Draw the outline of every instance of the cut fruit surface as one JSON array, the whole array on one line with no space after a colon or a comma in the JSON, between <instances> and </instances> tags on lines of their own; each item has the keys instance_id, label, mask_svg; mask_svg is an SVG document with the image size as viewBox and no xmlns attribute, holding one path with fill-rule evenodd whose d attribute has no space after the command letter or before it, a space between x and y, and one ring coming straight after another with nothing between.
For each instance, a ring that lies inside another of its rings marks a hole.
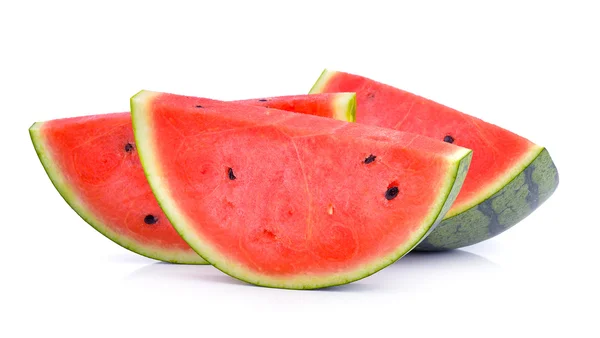
<instances>
[{"instance_id":1,"label":"cut fruit surface","mask_svg":"<svg viewBox=\"0 0 600 338\"><path fill-rule=\"evenodd\" d=\"M356 102L356 94L352 92L340 92L336 93L328 93L272 97L246 100L232 101L236 103L257 106L307 114L312 115L332 118L343 121L351 122L355 122Z\"/></svg>"},{"instance_id":2,"label":"cut fruit surface","mask_svg":"<svg viewBox=\"0 0 600 338\"><path fill-rule=\"evenodd\" d=\"M347 283L367 276L390 264L414 247L442 217L456 197L466 173L471 156L470 150L419 136L386 129L264 108L245 106L206 99L143 91L132 98L132 116L138 150L147 178L158 201L180 235L206 260L229 275L258 285L287 288L317 288Z\"/></svg>"},{"instance_id":3,"label":"cut fruit surface","mask_svg":"<svg viewBox=\"0 0 600 338\"><path fill-rule=\"evenodd\" d=\"M87 222L105 236L127 249L150 258L179 263L206 264L179 236L164 215L152 193L142 170L136 149L129 112L56 120L34 124L30 129L30 134L39 157L48 175L56 188L71 207Z\"/></svg>"},{"instance_id":4,"label":"cut fruit surface","mask_svg":"<svg viewBox=\"0 0 600 338\"><path fill-rule=\"evenodd\" d=\"M356 122L390 128L426 136L472 149L474 153L468 176L457 199L441 224L418 248L424 250L438 250L451 249L473 244L494 236L509 228L531 213L553 193L558 183L558 173L547 151L543 148L509 131L430 100L367 78L347 73L325 70L312 89L310 93L321 93L341 91L352 91L357 93L357 111Z\"/></svg>"},{"instance_id":5,"label":"cut fruit surface","mask_svg":"<svg viewBox=\"0 0 600 338\"><path fill-rule=\"evenodd\" d=\"M159 260L177 263L207 264L176 232L160 208L148 184L139 160L129 113L110 114L71 118L35 123L30 129L30 135L39 158L55 187L71 207L87 222L104 235L118 244L136 253ZM355 98L353 93L336 93L332 94L290 96L240 101L249 104L290 109L303 113L342 118L352 121L354 117Z\"/></svg>"}]
</instances>

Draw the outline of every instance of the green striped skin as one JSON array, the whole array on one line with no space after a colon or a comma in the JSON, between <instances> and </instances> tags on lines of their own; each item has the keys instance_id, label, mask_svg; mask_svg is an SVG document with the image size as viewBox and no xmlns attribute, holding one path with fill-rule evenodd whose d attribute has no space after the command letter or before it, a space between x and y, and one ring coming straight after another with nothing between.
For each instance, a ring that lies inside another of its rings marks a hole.
<instances>
[{"instance_id":1,"label":"green striped skin","mask_svg":"<svg viewBox=\"0 0 600 338\"><path fill-rule=\"evenodd\" d=\"M539 154L527 167L502 189L483 202L464 212L443 220L429 236L416 247L416 251L439 251L453 249L475 244L493 237L507 230L528 216L552 195L559 183L559 177L558 172L547 150L543 149Z\"/></svg>"}]
</instances>

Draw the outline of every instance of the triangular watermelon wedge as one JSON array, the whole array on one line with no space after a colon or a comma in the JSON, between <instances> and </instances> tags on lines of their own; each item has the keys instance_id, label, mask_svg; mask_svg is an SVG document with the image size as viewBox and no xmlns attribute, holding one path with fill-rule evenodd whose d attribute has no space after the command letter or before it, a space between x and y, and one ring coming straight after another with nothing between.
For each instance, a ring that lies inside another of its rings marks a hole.
<instances>
[{"instance_id":1,"label":"triangular watermelon wedge","mask_svg":"<svg viewBox=\"0 0 600 338\"><path fill-rule=\"evenodd\" d=\"M152 193L144 175L137 153L129 112L62 119L35 123L29 131L38 156L53 184L69 205L88 223L98 231L121 246L144 256L173 263L206 264L177 233L164 215ZM353 121L355 108L355 93L325 94L276 97L238 101L239 103L293 110L298 112Z\"/></svg>"},{"instance_id":2,"label":"triangular watermelon wedge","mask_svg":"<svg viewBox=\"0 0 600 338\"><path fill-rule=\"evenodd\" d=\"M153 191L163 210L179 233L200 255L220 270L236 278L258 285L283 288L308 289L348 283L372 274L397 260L419 243L449 209L459 191L470 162L471 150L415 135L392 130L313 116L184 96L143 91L131 99L134 132L142 165Z\"/></svg>"},{"instance_id":3,"label":"triangular watermelon wedge","mask_svg":"<svg viewBox=\"0 0 600 338\"><path fill-rule=\"evenodd\" d=\"M434 251L452 249L468 246L490 238L508 229L526 217L552 195L558 184L558 172L547 150L543 147L500 127L419 96L361 76L335 71L325 70L312 88L311 94L344 91L357 92L357 113L356 122L384 127L419 134L472 149L474 153L468 176L456 201L442 222L431 235L416 248L420 250Z\"/></svg>"}]
</instances>

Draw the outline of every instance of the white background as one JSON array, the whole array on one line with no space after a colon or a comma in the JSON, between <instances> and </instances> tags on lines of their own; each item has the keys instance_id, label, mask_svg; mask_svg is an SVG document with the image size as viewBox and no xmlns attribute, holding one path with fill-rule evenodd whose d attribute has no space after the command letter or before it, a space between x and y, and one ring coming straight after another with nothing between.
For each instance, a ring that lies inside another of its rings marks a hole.
<instances>
[{"instance_id":1,"label":"white background","mask_svg":"<svg viewBox=\"0 0 600 338\"><path fill-rule=\"evenodd\" d=\"M0 6L1 214L0 229L0 337L38 336L177 337L192 333L195 337L248 336L379 337L440 336L598 336L599 277L598 158L600 99L600 19L593 2L564 1L560 2L502 1L495 5L458 1L443 3L420 1L387 3L374 1L346 2L307 1L268 3L256 0L236 3L225 1L156 4L146 1L98 2L94 5L59 1L3 1ZM427 255L410 255L377 274L348 286L318 291L290 291L252 287L228 278L209 266L177 266L158 263L130 253L98 234L65 204L47 178L33 150L27 131L32 122L62 117L128 110L128 98L142 88L228 100L307 92L324 67L361 74L422 95L508 128L548 148L562 177L557 192L540 209L511 230L487 242L458 251Z\"/></svg>"}]
</instances>

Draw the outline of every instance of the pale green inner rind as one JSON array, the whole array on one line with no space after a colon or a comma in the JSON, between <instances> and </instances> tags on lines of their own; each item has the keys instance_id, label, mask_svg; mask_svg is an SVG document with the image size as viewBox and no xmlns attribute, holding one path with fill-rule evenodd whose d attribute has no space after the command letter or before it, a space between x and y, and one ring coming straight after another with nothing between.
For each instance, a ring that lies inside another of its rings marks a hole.
<instances>
[{"instance_id":1,"label":"pale green inner rind","mask_svg":"<svg viewBox=\"0 0 600 338\"><path fill-rule=\"evenodd\" d=\"M448 208L454 200L456 192L462 184L465 174L464 168L471 160L471 151L463 148L456 148L461 155L452 154L448 156L448 173L443 186L439 191L437 202L432 205L431 211L415 233L405 242L392 252L374 261L369 262L349 271L321 275L269 276L248 269L243 265L223 255L200 233L194 230L193 223L179 206L176 199L172 194L167 181L162 179L161 170L161 161L157 158L154 142L157 137L154 132L150 107L152 100L157 93L143 91L131 99L131 108L136 141L141 160L149 182L158 201L166 215L182 237L204 258L220 270L233 277L253 284L270 287L297 289L310 289L345 284L369 276L392 263L404 255L417 244L441 217L440 213Z\"/></svg>"},{"instance_id":2,"label":"pale green inner rind","mask_svg":"<svg viewBox=\"0 0 600 338\"><path fill-rule=\"evenodd\" d=\"M432 208L433 211L429 214L429 218L424 221L420 232L416 232L409 242L413 245L408 248L403 248L403 252L398 258L403 256L415 247L433 231L440 222L451 207L459 193L463 183L467 175L472 157L472 151L461 147L461 151L457 151L453 154L447 156L448 161L453 164L452 168L449 172L445 182L446 186L441 189L442 193L439 194L437 200Z\"/></svg>"},{"instance_id":3,"label":"pale green inner rind","mask_svg":"<svg viewBox=\"0 0 600 338\"><path fill-rule=\"evenodd\" d=\"M309 94L321 93L331 77L335 75L337 73L336 71L332 71L325 69L321 74L320 76L311 89L310 88Z\"/></svg>"},{"instance_id":4,"label":"pale green inner rind","mask_svg":"<svg viewBox=\"0 0 600 338\"><path fill-rule=\"evenodd\" d=\"M453 217L443 220L440 225L415 249L421 251L436 251L454 249L475 244L495 236L510 228L525 218L550 197L558 186L559 180L558 172L547 150L543 149L535 159L510 182L488 199L474 207Z\"/></svg>"},{"instance_id":5,"label":"pale green inner rind","mask_svg":"<svg viewBox=\"0 0 600 338\"><path fill-rule=\"evenodd\" d=\"M334 119L349 122L355 122L356 108L356 93L337 93L333 101Z\"/></svg>"},{"instance_id":6,"label":"pale green inner rind","mask_svg":"<svg viewBox=\"0 0 600 338\"><path fill-rule=\"evenodd\" d=\"M63 174L53 158L52 154L45 141L42 130L44 122L36 122L29 129L30 136L36 152L48 176L58 192L72 209L86 222L103 235L119 245L133 252L149 258L175 263L188 264L209 264L192 251L185 252L180 250L171 250L142 243L122 234L116 232L100 221L98 217L91 212L74 190L70 183Z\"/></svg>"},{"instance_id":7,"label":"pale green inner rind","mask_svg":"<svg viewBox=\"0 0 600 338\"><path fill-rule=\"evenodd\" d=\"M489 198L500 190L510 182L530 164L541 152L545 148L534 144L522 157L520 161L501 175L496 177L494 181L489 183L486 187L482 188L478 194L467 203L462 203L459 207L453 206L444 219L447 219L457 215L481 203Z\"/></svg>"},{"instance_id":8,"label":"pale green inner rind","mask_svg":"<svg viewBox=\"0 0 600 338\"><path fill-rule=\"evenodd\" d=\"M462 159L460 158L456 158L460 163L456 175L457 179L460 183L454 185L451 191L447 200L448 201L444 206L435 222L436 225L442 221L447 213L451 208L461 189L465 179L466 179L472 158L473 153L469 150L469 154ZM435 227L431 227L427 234L432 233L430 232L435 231ZM426 236L423 236L422 240Z\"/></svg>"}]
</instances>

